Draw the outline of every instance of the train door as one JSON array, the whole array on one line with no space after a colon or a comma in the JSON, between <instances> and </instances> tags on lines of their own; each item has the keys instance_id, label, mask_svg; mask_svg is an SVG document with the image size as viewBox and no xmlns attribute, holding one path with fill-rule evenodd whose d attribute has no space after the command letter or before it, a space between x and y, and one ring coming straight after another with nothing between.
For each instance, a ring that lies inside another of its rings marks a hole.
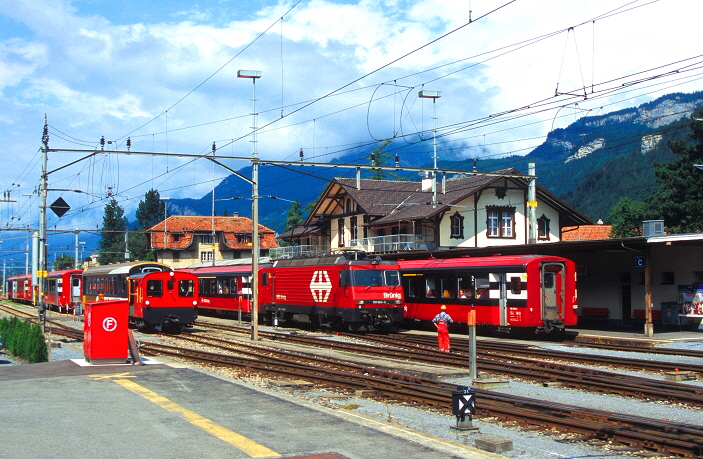
<instances>
[{"instance_id":1,"label":"train door","mask_svg":"<svg viewBox=\"0 0 703 459\"><path fill-rule=\"evenodd\" d=\"M543 321L551 323L556 322L563 322L564 316L565 266L561 263L544 263L541 268L542 288L542 317Z\"/></svg>"},{"instance_id":2,"label":"train door","mask_svg":"<svg viewBox=\"0 0 703 459\"><path fill-rule=\"evenodd\" d=\"M507 297L506 288L506 275L502 273L490 273L489 275L490 283L493 284L491 288L491 299L495 299L492 296L497 294L498 298L499 321L500 327L505 327L509 326L508 319Z\"/></svg>"},{"instance_id":3,"label":"train door","mask_svg":"<svg viewBox=\"0 0 703 459\"><path fill-rule=\"evenodd\" d=\"M74 306L80 304L81 300L81 277L78 273L70 276L70 285L69 304Z\"/></svg>"},{"instance_id":4,"label":"train door","mask_svg":"<svg viewBox=\"0 0 703 459\"><path fill-rule=\"evenodd\" d=\"M134 312L137 292L137 280L128 278L127 279L128 296L129 304L129 315L130 317L134 316Z\"/></svg>"}]
</instances>

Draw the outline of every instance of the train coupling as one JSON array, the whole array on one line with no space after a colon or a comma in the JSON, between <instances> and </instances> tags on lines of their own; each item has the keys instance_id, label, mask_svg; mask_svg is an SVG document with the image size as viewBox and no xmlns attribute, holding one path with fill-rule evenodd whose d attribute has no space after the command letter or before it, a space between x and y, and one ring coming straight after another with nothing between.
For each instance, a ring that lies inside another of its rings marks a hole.
<instances>
[{"instance_id":1,"label":"train coupling","mask_svg":"<svg viewBox=\"0 0 703 459\"><path fill-rule=\"evenodd\" d=\"M169 314L164 317L161 327L162 331L166 333L178 333L182 330L182 325L180 324L180 320L178 316L174 314Z\"/></svg>"},{"instance_id":2,"label":"train coupling","mask_svg":"<svg viewBox=\"0 0 703 459\"><path fill-rule=\"evenodd\" d=\"M379 330L390 329L393 325L393 321L391 317L386 314L381 314L367 313L362 315L362 316L368 327L369 325L372 329Z\"/></svg>"}]
</instances>

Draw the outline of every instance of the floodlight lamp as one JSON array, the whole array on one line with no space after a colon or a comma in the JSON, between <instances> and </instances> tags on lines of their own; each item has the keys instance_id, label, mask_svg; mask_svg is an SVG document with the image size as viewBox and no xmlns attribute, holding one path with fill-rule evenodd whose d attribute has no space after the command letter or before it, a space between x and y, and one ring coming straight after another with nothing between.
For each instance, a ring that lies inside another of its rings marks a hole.
<instances>
[{"instance_id":1,"label":"floodlight lamp","mask_svg":"<svg viewBox=\"0 0 703 459\"><path fill-rule=\"evenodd\" d=\"M254 79L261 78L262 74L262 72L257 70L238 70L237 75L238 78L249 78Z\"/></svg>"},{"instance_id":2,"label":"floodlight lamp","mask_svg":"<svg viewBox=\"0 0 703 459\"><path fill-rule=\"evenodd\" d=\"M435 91L421 90L423 91L419 91L418 96L421 98L427 98L436 99L441 97L441 91Z\"/></svg>"}]
</instances>

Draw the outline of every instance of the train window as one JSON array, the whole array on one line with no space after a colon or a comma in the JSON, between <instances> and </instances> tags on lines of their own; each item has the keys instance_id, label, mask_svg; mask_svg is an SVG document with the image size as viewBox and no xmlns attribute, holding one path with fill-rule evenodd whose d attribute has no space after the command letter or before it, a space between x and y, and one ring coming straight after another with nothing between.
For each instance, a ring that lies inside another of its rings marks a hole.
<instances>
[{"instance_id":1,"label":"train window","mask_svg":"<svg viewBox=\"0 0 703 459\"><path fill-rule=\"evenodd\" d=\"M510 285L511 293L516 295L521 294L522 290L522 281L520 277L511 277L510 280Z\"/></svg>"},{"instance_id":2,"label":"train window","mask_svg":"<svg viewBox=\"0 0 703 459\"><path fill-rule=\"evenodd\" d=\"M391 270L387 270L384 274L385 274L385 281L386 279L385 285L393 287L399 286L400 284L400 276L398 271Z\"/></svg>"},{"instance_id":3,"label":"train window","mask_svg":"<svg viewBox=\"0 0 703 459\"><path fill-rule=\"evenodd\" d=\"M543 283L543 287L547 289L551 289L554 288L555 281L555 277L554 273L550 272L544 272Z\"/></svg>"},{"instance_id":4,"label":"train window","mask_svg":"<svg viewBox=\"0 0 703 459\"><path fill-rule=\"evenodd\" d=\"M407 292L408 297L413 298L424 298L424 292L425 282L423 277L410 277L406 278L408 287Z\"/></svg>"},{"instance_id":5,"label":"train window","mask_svg":"<svg viewBox=\"0 0 703 459\"><path fill-rule=\"evenodd\" d=\"M457 295L457 278L439 278L440 282L442 294L442 298L455 298Z\"/></svg>"},{"instance_id":6,"label":"train window","mask_svg":"<svg viewBox=\"0 0 703 459\"><path fill-rule=\"evenodd\" d=\"M469 299L473 298L474 282L473 277L469 277L465 278L458 278L459 290L458 294L458 298L463 299Z\"/></svg>"},{"instance_id":7,"label":"train window","mask_svg":"<svg viewBox=\"0 0 703 459\"><path fill-rule=\"evenodd\" d=\"M425 290L427 299L428 298L437 298L436 283L434 278L427 278L426 281L426 288Z\"/></svg>"},{"instance_id":8,"label":"train window","mask_svg":"<svg viewBox=\"0 0 703 459\"><path fill-rule=\"evenodd\" d=\"M194 296L194 282L191 280L179 280L178 285L178 293L180 297L190 297Z\"/></svg>"},{"instance_id":9,"label":"train window","mask_svg":"<svg viewBox=\"0 0 703 459\"><path fill-rule=\"evenodd\" d=\"M167 280L167 289L168 291L172 291L174 288L174 282L173 280L169 280L168 282Z\"/></svg>"},{"instance_id":10,"label":"train window","mask_svg":"<svg viewBox=\"0 0 703 459\"><path fill-rule=\"evenodd\" d=\"M376 270L357 270L353 272L353 285L362 287L379 286L383 285L382 271Z\"/></svg>"},{"instance_id":11,"label":"train window","mask_svg":"<svg viewBox=\"0 0 703 459\"><path fill-rule=\"evenodd\" d=\"M161 280L147 280L147 297L161 297L163 290L163 284Z\"/></svg>"},{"instance_id":12,"label":"train window","mask_svg":"<svg viewBox=\"0 0 703 459\"><path fill-rule=\"evenodd\" d=\"M489 279L487 275L483 276L475 276L476 299L486 299L490 297L490 284Z\"/></svg>"},{"instance_id":13,"label":"train window","mask_svg":"<svg viewBox=\"0 0 703 459\"><path fill-rule=\"evenodd\" d=\"M261 282L261 286L267 286L270 273L264 272L263 274L262 272Z\"/></svg>"},{"instance_id":14,"label":"train window","mask_svg":"<svg viewBox=\"0 0 703 459\"><path fill-rule=\"evenodd\" d=\"M340 270L340 275L339 286L342 287L347 287L349 284L349 271L343 270L341 272Z\"/></svg>"}]
</instances>

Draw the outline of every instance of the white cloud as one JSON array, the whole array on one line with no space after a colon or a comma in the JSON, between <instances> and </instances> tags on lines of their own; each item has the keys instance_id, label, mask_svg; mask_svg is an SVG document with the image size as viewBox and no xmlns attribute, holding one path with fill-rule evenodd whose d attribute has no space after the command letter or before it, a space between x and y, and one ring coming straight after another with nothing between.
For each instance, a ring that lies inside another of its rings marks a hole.
<instances>
[{"instance_id":1,"label":"white cloud","mask_svg":"<svg viewBox=\"0 0 703 459\"><path fill-rule=\"evenodd\" d=\"M484 117L553 97L558 82L560 90L571 90L698 54L694 33L699 9L695 0L676 0L632 3L633 10L578 27L574 30L500 56L500 48L575 25L620 6L611 0L515 2L479 20L475 20L500 5L490 0L472 0L472 23L433 44L284 119L305 102L324 96L469 22L468 2L464 0L403 0L335 2L330 0L303 1L261 38L257 38L294 4L290 2L261 2L259 11L242 11L236 3L202 2L190 9L132 23L112 21L112 3L107 3L103 15L80 14L79 4L64 0L0 2L0 15L19 22L30 32L13 36L0 35L0 131L11 123L13 143L0 146L2 153L23 159L38 146L44 112L51 126L79 140L132 138L134 149L192 153L207 152L213 140L220 145L240 138L226 150L234 156L250 155L252 81L236 79L237 69L259 69L264 75L256 84L258 126L269 124L259 135L259 150L264 158L288 158L303 147L308 158L396 133L410 133L431 126L431 104L417 100L419 87L442 91L443 96L437 103L438 125L444 126ZM553 110L532 118L456 134L455 145L504 143L486 148L495 151L517 150L525 144L516 139L547 134L555 115ZM211 176L211 165L197 163L173 175L176 161L150 158L146 169L125 159L118 186L127 190L131 183L152 183L149 178L169 170L168 183L181 182L184 187L169 193L196 196L211 186L201 178ZM23 175L22 160L2 172L9 182ZM617 100L620 96L579 103L585 109L594 109ZM51 139L54 148L86 148L56 136ZM105 177L96 173L94 188L104 191ZM664 91L699 89L700 83ZM525 128L516 126L542 120Z\"/></svg>"}]
</instances>

